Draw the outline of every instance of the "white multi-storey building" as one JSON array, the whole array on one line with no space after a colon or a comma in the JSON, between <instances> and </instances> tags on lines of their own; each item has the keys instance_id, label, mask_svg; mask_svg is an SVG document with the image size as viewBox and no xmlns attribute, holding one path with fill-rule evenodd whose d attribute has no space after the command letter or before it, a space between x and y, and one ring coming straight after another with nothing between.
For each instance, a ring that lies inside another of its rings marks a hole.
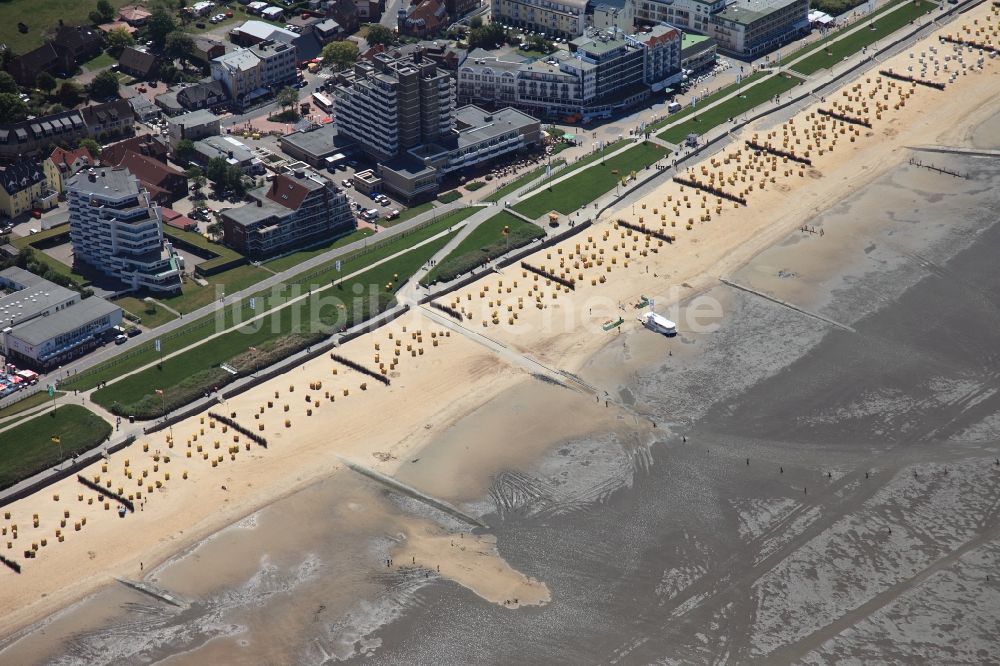
<instances>
[{"instance_id":1,"label":"white multi-storey building","mask_svg":"<svg viewBox=\"0 0 1000 666\"><path fill-rule=\"evenodd\" d=\"M378 160L388 160L415 146L436 141L450 132L454 124L455 100L455 86L452 77L432 61L423 59L418 52L409 57L396 58L386 54L377 54L371 62L358 62L352 72L340 74L334 91L335 101L334 119L339 133L359 143L365 152Z\"/></svg>"},{"instance_id":2,"label":"white multi-storey building","mask_svg":"<svg viewBox=\"0 0 1000 666\"><path fill-rule=\"evenodd\" d=\"M532 31L539 32L551 37L562 37L571 39L583 34L586 26L586 18L587 0L494 0L492 6L492 21Z\"/></svg>"},{"instance_id":3,"label":"white multi-storey building","mask_svg":"<svg viewBox=\"0 0 1000 666\"><path fill-rule=\"evenodd\" d=\"M740 57L755 57L772 50L808 32L808 0L637 0L636 20L642 23L657 24L663 22L711 37L718 43L719 50Z\"/></svg>"},{"instance_id":4,"label":"white multi-storey building","mask_svg":"<svg viewBox=\"0 0 1000 666\"><path fill-rule=\"evenodd\" d=\"M266 40L249 48L238 49L214 59L211 64L212 78L224 84L236 106L244 106L248 103L263 96L281 86L293 83L296 79L296 47L290 44Z\"/></svg>"},{"instance_id":5,"label":"white multi-storey building","mask_svg":"<svg viewBox=\"0 0 1000 666\"><path fill-rule=\"evenodd\" d=\"M131 290L146 289L155 292L175 292L181 289L181 260L169 243L164 243L160 209L135 177L125 168L100 168L82 171L65 182L69 206L70 234L75 259L87 263L96 269L125 283Z\"/></svg>"},{"instance_id":6,"label":"white multi-storey building","mask_svg":"<svg viewBox=\"0 0 1000 666\"><path fill-rule=\"evenodd\" d=\"M561 116L578 114L585 118L605 116L649 98L651 92L673 83L683 75L680 69L681 33L670 26L655 26L649 31L633 35L593 30L570 42L570 51L562 51L532 62L500 59L481 50L472 51L458 69L458 98L461 103L485 103L497 106L510 105L529 110L538 115Z\"/></svg>"}]
</instances>

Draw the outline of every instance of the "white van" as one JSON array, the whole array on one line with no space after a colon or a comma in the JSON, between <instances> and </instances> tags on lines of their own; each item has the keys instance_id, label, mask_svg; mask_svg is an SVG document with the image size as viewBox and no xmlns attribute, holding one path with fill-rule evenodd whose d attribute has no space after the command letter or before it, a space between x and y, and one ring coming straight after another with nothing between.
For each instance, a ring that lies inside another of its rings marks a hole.
<instances>
[{"instance_id":1,"label":"white van","mask_svg":"<svg viewBox=\"0 0 1000 666\"><path fill-rule=\"evenodd\" d=\"M669 103L667 109L668 113L675 113L679 111L684 107L678 102L674 101Z\"/></svg>"}]
</instances>

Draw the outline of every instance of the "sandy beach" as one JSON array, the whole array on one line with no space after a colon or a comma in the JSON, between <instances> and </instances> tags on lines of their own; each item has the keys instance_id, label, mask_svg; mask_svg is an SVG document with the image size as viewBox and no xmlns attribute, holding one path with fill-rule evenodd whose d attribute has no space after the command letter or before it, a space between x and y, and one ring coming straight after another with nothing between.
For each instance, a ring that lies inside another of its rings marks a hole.
<instances>
[{"instance_id":1,"label":"sandy beach","mask_svg":"<svg viewBox=\"0 0 1000 666\"><path fill-rule=\"evenodd\" d=\"M622 317L626 333L637 328L635 304L645 295L684 329L720 323L719 299L695 299L808 220L909 159L908 145L963 145L1000 108L1000 76L994 59L987 58L979 72L977 54L965 54L964 68L934 35L879 66L902 73L924 58L927 71L909 73L947 85L945 91L888 80L871 71L782 124L765 121L747 130L723 152L691 168L687 176L747 198L745 207L666 181L640 199L609 214L578 236L528 257L527 262L575 281L572 291L513 267L440 299L464 314L463 330L419 308L383 328L344 345L336 352L390 379L389 387L324 356L221 404L215 409L269 440L265 450L204 414L144 439L84 472L86 478L136 500L137 512L119 519L115 505L70 478L2 510L0 550L25 565L19 577L4 568L5 584L0 591L0 635L9 636L119 578L138 579L175 554L264 507L345 470L345 458L455 505L467 505L489 491L497 473L540 455L552 442L617 429L637 438L649 437L659 418L614 395L566 380L566 388L546 384L529 374L521 357L570 374L586 372L596 357L626 335L601 326ZM441 574L484 600L509 609L543 607L553 599L549 584L504 559L492 534L473 536L468 525L442 526L414 518L390 520L391 507L377 512L385 531L396 536L384 552L420 573ZM748 151L744 139L782 144L787 137L794 152L808 153L813 165L805 168ZM993 7L983 3L940 32L953 35L962 24L997 22ZM616 225L618 219L677 236L672 244L647 239ZM872 127L842 126L817 114L820 109L866 118ZM784 297L818 309L807 284L790 286ZM812 279L826 280L848 255L824 257ZM772 272L763 268L754 286L767 291L774 287ZM506 358L476 339L481 334L507 348ZM783 268L815 260L789 251ZM636 354L663 354L663 345L634 350ZM494 408L469 421L470 414L491 403ZM372 574L385 562L369 556ZM609 367L606 386L614 386L614 367ZM547 422L537 416L547 411L558 416ZM608 400L604 410L583 407ZM36 544L36 558L22 558ZM516 419L519 408L534 418ZM180 581L159 581L175 590Z\"/></svg>"}]
</instances>

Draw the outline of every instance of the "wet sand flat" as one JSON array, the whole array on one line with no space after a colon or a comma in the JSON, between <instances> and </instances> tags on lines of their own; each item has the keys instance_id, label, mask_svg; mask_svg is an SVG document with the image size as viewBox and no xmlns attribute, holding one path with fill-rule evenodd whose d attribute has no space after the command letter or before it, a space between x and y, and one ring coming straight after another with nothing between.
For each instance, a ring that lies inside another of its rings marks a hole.
<instances>
[{"instance_id":1,"label":"wet sand flat","mask_svg":"<svg viewBox=\"0 0 1000 666\"><path fill-rule=\"evenodd\" d=\"M669 340L630 325L620 335L598 333L601 321L646 290L650 278L625 269L624 238L611 239L612 222L595 229L594 247L623 255L584 336L552 324L512 333L501 324L471 322L508 346L504 357L455 334L444 345L447 355L429 352L401 365L391 392L359 391L359 377L316 362L233 400L223 408L262 422L280 446L205 469L195 490L164 492L123 541L96 507L78 510L95 522L75 550L53 551L48 563L82 562L90 578L32 603L33 613L94 587L102 572L147 577L188 601L180 610L108 589L7 646L0 655L53 663L327 663L340 659L390 663L648 663L759 663L863 658L893 636L894 660L979 663L992 647L992 586L981 584L994 561L996 396L992 349L995 335L997 166L984 158L934 157L970 175L960 182L905 164L902 142L930 126L901 122L874 145L845 152L794 205L781 189L764 199L765 207L791 206L779 221L748 217L738 232L713 222L693 229L684 255L655 254L631 262L669 283L691 277L664 305L700 294L719 303L718 330L686 330ZM996 114L995 73L958 80L971 95L915 101L922 122L965 109L967 121L940 139L980 136L988 107ZM520 352L581 375L571 390L524 374ZM720 271L777 298L843 323L843 328L714 281ZM583 313L588 294L565 295L546 288L543 307L526 310L543 319L568 304ZM473 285L503 318L514 275ZM397 345L382 333L380 350L368 338L344 348L358 362L375 363ZM344 470L345 457L402 482L395 488ZM416 328L429 333L435 322L413 315L393 331L411 346ZM179 451L200 431L198 417L176 428ZM328 420L327 390L356 408ZM454 515L435 509L419 498L423 492L455 505ZM69 579L36 579L26 599ZM476 547L462 551L453 539L476 532ZM942 628L913 641L926 621ZM962 631L948 630L944 618L958 615ZM138 558L149 558L151 574L135 570ZM220 533L215 528L267 507ZM803 223L824 235L790 231ZM479 454L463 453L469 442L481 444ZM89 544L117 543L111 553ZM75 503L74 488L57 488ZM154 460L131 453L150 469ZM426 396L439 398L428 414Z\"/></svg>"}]
</instances>

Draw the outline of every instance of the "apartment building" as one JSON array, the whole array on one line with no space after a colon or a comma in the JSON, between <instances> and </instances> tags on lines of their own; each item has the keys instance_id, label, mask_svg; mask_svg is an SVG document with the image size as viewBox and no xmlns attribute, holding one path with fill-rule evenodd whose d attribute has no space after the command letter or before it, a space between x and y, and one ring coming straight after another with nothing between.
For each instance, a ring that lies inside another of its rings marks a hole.
<instances>
[{"instance_id":1,"label":"apartment building","mask_svg":"<svg viewBox=\"0 0 1000 666\"><path fill-rule=\"evenodd\" d=\"M344 235L355 230L357 223L344 194L338 191L332 182L312 172L300 169L289 175L273 175L270 185L251 192L252 203L226 210L221 214L225 244L255 261L278 255Z\"/></svg>"},{"instance_id":2,"label":"apartment building","mask_svg":"<svg viewBox=\"0 0 1000 666\"><path fill-rule=\"evenodd\" d=\"M454 82L450 75L422 56L419 51L409 56L397 58L386 53L379 53L370 61L359 61L351 72L339 74L333 92L336 99L334 119L339 134L353 138L368 155L377 161L389 160L418 145L435 142L450 132L454 122L455 97Z\"/></svg>"},{"instance_id":3,"label":"apartment building","mask_svg":"<svg viewBox=\"0 0 1000 666\"><path fill-rule=\"evenodd\" d=\"M755 58L809 32L808 0L639 0L635 19L642 23L669 23L682 29L696 32L713 38L722 52L742 58Z\"/></svg>"},{"instance_id":4,"label":"apartment building","mask_svg":"<svg viewBox=\"0 0 1000 666\"><path fill-rule=\"evenodd\" d=\"M588 0L495 0L491 5L491 21L496 22L526 30L543 33L547 36L571 39L583 34L586 27L586 13Z\"/></svg>"},{"instance_id":5,"label":"apartment building","mask_svg":"<svg viewBox=\"0 0 1000 666\"><path fill-rule=\"evenodd\" d=\"M104 167L80 172L66 181L67 196L69 207L70 234L75 260L81 261L122 282L131 290L145 289L158 293L172 293L180 290L181 261L170 244L163 241L160 208L152 200L137 178L126 169Z\"/></svg>"},{"instance_id":6,"label":"apartment building","mask_svg":"<svg viewBox=\"0 0 1000 666\"><path fill-rule=\"evenodd\" d=\"M88 136L87 126L80 110L70 110L46 116L42 116L18 122L0 125L0 160L15 160L25 157L49 154L56 145L74 145L80 139Z\"/></svg>"},{"instance_id":7,"label":"apartment building","mask_svg":"<svg viewBox=\"0 0 1000 666\"><path fill-rule=\"evenodd\" d=\"M754 58L773 50L809 32L810 24L808 19L809 5L808 0L739 0L729 4L712 18L709 34L717 43L721 51L747 58Z\"/></svg>"},{"instance_id":8,"label":"apartment building","mask_svg":"<svg viewBox=\"0 0 1000 666\"><path fill-rule=\"evenodd\" d=\"M561 51L539 60L500 59L480 50L471 52L458 69L458 99L463 103L481 103L493 105L512 105L539 115L558 116L579 115L585 118L601 117L636 104L648 98L650 94L680 79L680 32L668 26L654 26L650 31L631 35L615 31L588 30L586 34L571 41L569 51Z\"/></svg>"},{"instance_id":9,"label":"apartment building","mask_svg":"<svg viewBox=\"0 0 1000 666\"><path fill-rule=\"evenodd\" d=\"M212 78L220 82L226 89L231 100L239 107L245 107L254 101L263 97L279 87L294 83L297 77L296 62L296 48L292 45L281 42L266 40L247 48L238 49L212 60L211 68Z\"/></svg>"},{"instance_id":10,"label":"apartment building","mask_svg":"<svg viewBox=\"0 0 1000 666\"><path fill-rule=\"evenodd\" d=\"M52 208L57 204L58 191L58 182L51 167L31 159L26 159L0 169L0 215L12 218L36 208L44 210Z\"/></svg>"},{"instance_id":11,"label":"apartment building","mask_svg":"<svg viewBox=\"0 0 1000 666\"><path fill-rule=\"evenodd\" d=\"M513 54L501 58L484 49L475 49L469 53L457 72L457 98L464 102L486 104L495 107L516 105L517 81L519 72L530 60ZM567 81L567 86L575 83Z\"/></svg>"}]
</instances>

